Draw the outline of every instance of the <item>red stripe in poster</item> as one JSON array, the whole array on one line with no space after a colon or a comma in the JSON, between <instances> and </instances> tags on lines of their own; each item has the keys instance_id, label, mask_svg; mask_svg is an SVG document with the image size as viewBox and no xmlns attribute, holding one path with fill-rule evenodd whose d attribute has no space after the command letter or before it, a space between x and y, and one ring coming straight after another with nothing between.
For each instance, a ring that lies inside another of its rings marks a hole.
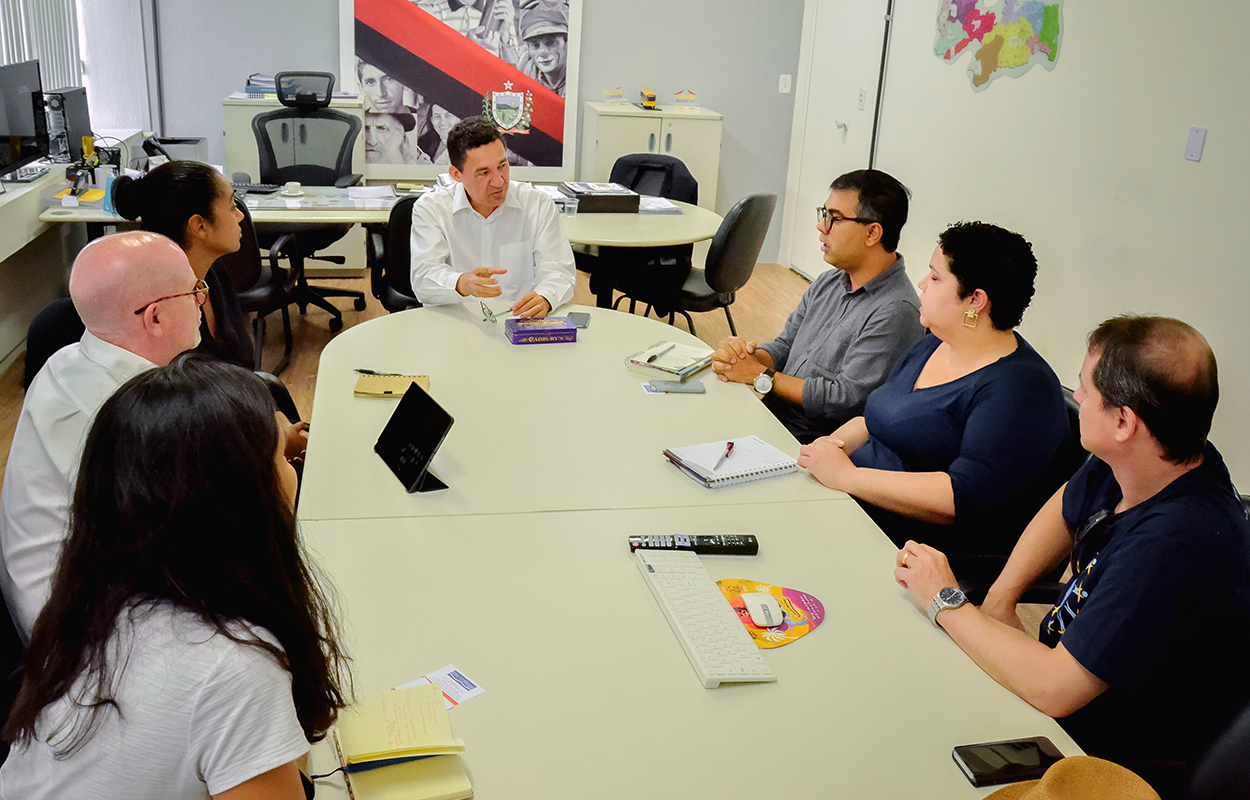
<instances>
[{"instance_id":1,"label":"red stripe in poster","mask_svg":"<svg viewBox=\"0 0 1250 800\"><path fill-rule=\"evenodd\" d=\"M530 127L545 133L557 141L563 143L565 100L418 7L409 0L355 0L355 18L411 53L419 54L420 58L465 86L488 98L491 91L505 91L504 82L512 82L512 91L530 92L534 101Z\"/></svg>"}]
</instances>

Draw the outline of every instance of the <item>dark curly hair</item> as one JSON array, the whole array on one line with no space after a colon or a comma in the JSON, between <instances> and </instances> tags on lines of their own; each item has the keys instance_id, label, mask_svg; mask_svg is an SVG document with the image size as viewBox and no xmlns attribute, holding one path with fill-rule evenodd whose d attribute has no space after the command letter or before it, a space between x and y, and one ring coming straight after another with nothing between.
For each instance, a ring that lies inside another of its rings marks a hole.
<instances>
[{"instance_id":1,"label":"dark curly hair","mask_svg":"<svg viewBox=\"0 0 1250 800\"><path fill-rule=\"evenodd\" d=\"M1019 234L988 223L974 221L954 223L939 235L938 245L948 261L950 270L958 282L960 299L966 298L977 289L984 291L990 302L989 317L995 329L1009 330L1018 326L1034 294L1037 265L1030 243Z\"/></svg>"}]
</instances>

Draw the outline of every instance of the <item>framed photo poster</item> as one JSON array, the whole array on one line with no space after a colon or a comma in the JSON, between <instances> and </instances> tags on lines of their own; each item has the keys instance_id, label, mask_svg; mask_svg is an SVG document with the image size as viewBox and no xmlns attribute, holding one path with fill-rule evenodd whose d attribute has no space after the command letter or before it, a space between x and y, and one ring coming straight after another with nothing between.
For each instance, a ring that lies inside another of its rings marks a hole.
<instances>
[{"instance_id":1,"label":"framed photo poster","mask_svg":"<svg viewBox=\"0 0 1250 800\"><path fill-rule=\"evenodd\" d=\"M371 179L431 180L448 169L445 135L456 122L471 115L485 115L501 128L515 180L571 180L576 156L576 100L582 0L340 0L340 80L344 91L357 91L365 110L366 176Z\"/></svg>"}]
</instances>

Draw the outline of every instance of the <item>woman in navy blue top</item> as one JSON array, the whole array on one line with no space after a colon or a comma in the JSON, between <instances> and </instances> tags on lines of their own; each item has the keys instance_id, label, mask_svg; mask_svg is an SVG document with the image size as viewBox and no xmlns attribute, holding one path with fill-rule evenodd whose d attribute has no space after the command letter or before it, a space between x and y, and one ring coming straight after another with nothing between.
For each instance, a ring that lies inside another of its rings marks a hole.
<instances>
[{"instance_id":1,"label":"woman in navy blue top","mask_svg":"<svg viewBox=\"0 0 1250 800\"><path fill-rule=\"evenodd\" d=\"M1029 243L1017 234L989 224L976 222L955 224L941 234L926 277L920 281L920 320L930 332L902 357L885 383L870 395L864 413L828 436L802 448L799 463L823 484L855 496L898 547L913 539L955 555L1008 555L1026 524L1076 466L1072 434L1059 380L1039 354L1015 331L1033 294L1037 266Z\"/></svg>"}]
</instances>

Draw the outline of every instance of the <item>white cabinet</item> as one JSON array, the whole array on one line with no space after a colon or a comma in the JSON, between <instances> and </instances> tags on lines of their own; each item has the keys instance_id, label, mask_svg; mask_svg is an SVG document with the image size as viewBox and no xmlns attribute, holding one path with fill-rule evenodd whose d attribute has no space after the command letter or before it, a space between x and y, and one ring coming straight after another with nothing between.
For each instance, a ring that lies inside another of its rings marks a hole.
<instances>
[{"instance_id":1,"label":"white cabinet","mask_svg":"<svg viewBox=\"0 0 1250 800\"><path fill-rule=\"evenodd\" d=\"M607 181L614 163L622 155L633 153L658 153L675 157L683 161L698 183L700 206L715 210L723 115L705 109L658 106L655 111L648 111L632 105L589 102L585 104L582 156L578 180L589 181Z\"/></svg>"}]
</instances>

